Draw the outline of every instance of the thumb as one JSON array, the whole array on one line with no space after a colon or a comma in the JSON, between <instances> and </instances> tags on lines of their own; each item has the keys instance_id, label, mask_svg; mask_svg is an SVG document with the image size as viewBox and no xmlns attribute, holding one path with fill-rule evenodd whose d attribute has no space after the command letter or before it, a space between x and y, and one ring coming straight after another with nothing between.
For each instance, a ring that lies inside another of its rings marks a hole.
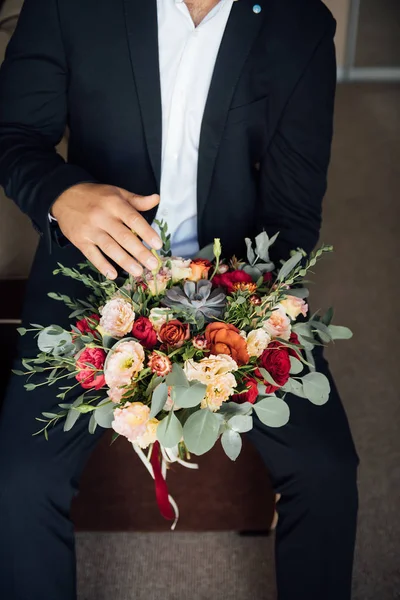
<instances>
[{"instance_id":1,"label":"thumb","mask_svg":"<svg viewBox=\"0 0 400 600\"><path fill-rule=\"evenodd\" d=\"M149 210L158 205L160 201L160 197L158 194L154 194L146 196L130 193L125 191L124 198L130 203L132 207L139 211L145 211Z\"/></svg>"}]
</instances>

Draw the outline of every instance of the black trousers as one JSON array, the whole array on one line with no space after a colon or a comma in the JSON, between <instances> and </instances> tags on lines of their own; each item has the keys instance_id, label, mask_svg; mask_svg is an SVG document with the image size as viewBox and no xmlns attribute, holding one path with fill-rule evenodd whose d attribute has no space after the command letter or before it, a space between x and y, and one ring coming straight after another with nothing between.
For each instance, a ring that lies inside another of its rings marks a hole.
<instances>
[{"instance_id":1,"label":"black trousers","mask_svg":"<svg viewBox=\"0 0 400 600\"><path fill-rule=\"evenodd\" d=\"M279 522L276 534L276 552L278 600L350 600L352 569L356 529L357 501L356 477L358 461L345 413L332 379L332 391L329 402L324 407L317 407L298 397L288 397L292 417L288 425L279 429L266 428L258 421L249 436L261 454L273 479L275 490L283 495L278 507ZM76 596L76 575L73 527L69 517L71 500L77 491L80 474L89 455L103 432L99 431L93 436L88 434L86 417L81 417L71 432L63 433L61 425L50 431L49 442L43 436L31 437L38 425L34 419L43 411L52 411L57 403L53 388L42 387L28 393L23 389L24 379L15 375L11 380L0 419L0 598L7 600L73 600ZM316 356L317 368L330 376L326 362L320 351ZM23 344L20 351L34 355L35 347Z\"/></svg>"}]
</instances>

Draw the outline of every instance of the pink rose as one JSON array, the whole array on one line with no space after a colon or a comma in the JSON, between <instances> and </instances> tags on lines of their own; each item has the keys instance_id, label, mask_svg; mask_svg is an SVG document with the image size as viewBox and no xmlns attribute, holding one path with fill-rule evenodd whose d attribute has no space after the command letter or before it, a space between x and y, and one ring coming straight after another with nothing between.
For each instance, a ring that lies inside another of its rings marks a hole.
<instances>
[{"instance_id":1,"label":"pink rose","mask_svg":"<svg viewBox=\"0 0 400 600\"><path fill-rule=\"evenodd\" d=\"M282 306L288 316L289 316L294 322L301 313L306 318L308 311L308 306L306 302L302 299L291 295L287 295L285 299L281 301L280 306Z\"/></svg>"},{"instance_id":2,"label":"pink rose","mask_svg":"<svg viewBox=\"0 0 400 600\"><path fill-rule=\"evenodd\" d=\"M105 385L105 378L103 373L103 369L106 357L106 354L104 350L100 348L84 348L78 355L76 361L76 367L78 371L76 378L80 383L83 388L88 389L94 388L95 389L99 389Z\"/></svg>"},{"instance_id":3,"label":"pink rose","mask_svg":"<svg viewBox=\"0 0 400 600\"><path fill-rule=\"evenodd\" d=\"M132 329L135 318L135 314L131 303L125 299L119 298L115 298L105 304L105 305L101 310L101 315L100 326L111 336L117 338L121 338L129 333Z\"/></svg>"},{"instance_id":4,"label":"pink rose","mask_svg":"<svg viewBox=\"0 0 400 600\"><path fill-rule=\"evenodd\" d=\"M172 365L171 361L167 356L160 354L154 351L150 356L148 362L148 366L151 370L155 374L160 377L163 377L170 373L172 369Z\"/></svg>"}]
</instances>

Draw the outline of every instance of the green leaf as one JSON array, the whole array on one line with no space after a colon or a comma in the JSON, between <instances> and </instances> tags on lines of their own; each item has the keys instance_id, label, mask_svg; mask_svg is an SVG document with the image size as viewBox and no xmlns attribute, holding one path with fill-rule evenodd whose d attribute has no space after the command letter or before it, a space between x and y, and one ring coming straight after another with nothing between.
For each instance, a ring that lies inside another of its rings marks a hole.
<instances>
[{"instance_id":1,"label":"green leaf","mask_svg":"<svg viewBox=\"0 0 400 600\"><path fill-rule=\"evenodd\" d=\"M18 333L22 336L23 336L27 333L27 329L22 327L18 328L17 329Z\"/></svg>"},{"instance_id":2,"label":"green leaf","mask_svg":"<svg viewBox=\"0 0 400 600\"><path fill-rule=\"evenodd\" d=\"M293 330L298 336L301 344L307 350L312 350L314 347L314 342L309 324L307 323L298 323L294 325Z\"/></svg>"},{"instance_id":3,"label":"green leaf","mask_svg":"<svg viewBox=\"0 0 400 600\"><path fill-rule=\"evenodd\" d=\"M322 322L323 323L328 326L330 325L334 316L334 309L331 307L330 307L322 318L321 320Z\"/></svg>"},{"instance_id":4,"label":"green leaf","mask_svg":"<svg viewBox=\"0 0 400 600\"><path fill-rule=\"evenodd\" d=\"M290 393L303 398L306 398L304 392L302 383L296 379L290 378L286 384L280 389L286 393Z\"/></svg>"},{"instance_id":5,"label":"green leaf","mask_svg":"<svg viewBox=\"0 0 400 600\"><path fill-rule=\"evenodd\" d=\"M172 448L176 446L181 440L183 434L183 430L182 425L179 420L175 414L172 410L167 417L162 420L159 424L157 428L157 438L160 443L166 448Z\"/></svg>"},{"instance_id":6,"label":"green leaf","mask_svg":"<svg viewBox=\"0 0 400 600\"><path fill-rule=\"evenodd\" d=\"M92 412L96 410L96 407L92 405L87 404L83 404L81 405L75 409L83 414L88 414L86 413Z\"/></svg>"},{"instance_id":7,"label":"green leaf","mask_svg":"<svg viewBox=\"0 0 400 600\"><path fill-rule=\"evenodd\" d=\"M329 325L329 330L333 340L343 340L350 339L354 336L353 335L352 331L348 328L343 326Z\"/></svg>"},{"instance_id":8,"label":"green leaf","mask_svg":"<svg viewBox=\"0 0 400 600\"><path fill-rule=\"evenodd\" d=\"M288 423L290 415L290 410L288 404L281 399L275 396L271 396L261 400L254 405L254 409L261 422L270 427L276 428L284 426Z\"/></svg>"},{"instance_id":9,"label":"green leaf","mask_svg":"<svg viewBox=\"0 0 400 600\"><path fill-rule=\"evenodd\" d=\"M285 289L285 294L289 296L292 296L303 299L307 298L309 295L309 291L307 288L303 287L301 288L293 288L286 290Z\"/></svg>"},{"instance_id":10,"label":"green leaf","mask_svg":"<svg viewBox=\"0 0 400 600\"><path fill-rule=\"evenodd\" d=\"M77 410L73 408L71 408L68 412L64 425L64 432L70 431L77 421L81 415L81 413Z\"/></svg>"},{"instance_id":11,"label":"green leaf","mask_svg":"<svg viewBox=\"0 0 400 600\"><path fill-rule=\"evenodd\" d=\"M221 443L224 450L227 456L233 461L237 459L241 451L242 447L242 440L240 435L238 432L231 430L227 430L222 434L221 439Z\"/></svg>"},{"instance_id":12,"label":"green leaf","mask_svg":"<svg viewBox=\"0 0 400 600\"><path fill-rule=\"evenodd\" d=\"M251 277L253 281L257 281L259 279L260 275L260 270L255 266L246 265L243 269L244 272L251 276Z\"/></svg>"},{"instance_id":13,"label":"green leaf","mask_svg":"<svg viewBox=\"0 0 400 600\"><path fill-rule=\"evenodd\" d=\"M37 386L34 384L27 384L24 386L27 391L33 391Z\"/></svg>"},{"instance_id":14,"label":"green leaf","mask_svg":"<svg viewBox=\"0 0 400 600\"><path fill-rule=\"evenodd\" d=\"M214 446L219 436L220 420L217 415L211 412L207 409L201 409L190 416L186 422L183 429L184 440L188 450L194 454L199 455L205 454L207 452Z\"/></svg>"},{"instance_id":15,"label":"green leaf","mask_svg":"<svg viewBox=\"0 0 400 600\"><path fill-rule=\"evenodd\" d=\"M40 351L48 354L52 354L56 356L69 353L71 352L71 346L75 351L75 348L72 343L72 337L70 333L59 328L55 329L53 325L41 331L38 337L37 342ZM57 333L60 329L62 333ZM55 333L52 331L58 331Z\"/></svg>"},{"instance_id":16,"label":"green leaf","mask_svg":"<svg viewBox=\"0 0 400 600\"><path fill-rule=\"evenodd\" d=\"M160 383L155 389L152 396L151 409L150 414L150 418L155 418L158 413L162 410L168 398L168 386L164 383Z\"/></svg>"},{"instance_id":17,"label":"green leaf","mask_svg":"<svg viewBox=\"0 0 400 600\"><path fill-rule=\"evenodd\" d=\"M295 357L291 356L290 355L290 360L291 366L290 373L294 375L298 374L302 372L304 367L301 361Z\"/></svg>"},{"instance_id":18,"label":"green leaf","mask_svg":"<svg viewBox=\"0 0 400 600\"><path fill-rule=\"evenodd\" d=\"M94 418L97 424L102 427L106 429L111 428L112 423L114 419L114 414L115 404L113 403L107 398L101 402L95 410L94 414Z\"/></svg>"},{"instance_id":19,"label":"green leaf","mask_svg":"<svg viewBox=\"0 0 400 600\"><path fill-rule=\"evenodd\" d=\"M171 373L167 376L166 381L167 386L177 386L182 387L189 388L189 383L185 374L181 366L174 362Z\"/></svg>"},{"instance_id":20,"label":"green leaf","mask_svg":"<svg viewBox=\"0 0 400 600\"><path fill-rule=\"evenodd\" d=\"M95 419L95 413L92 413L91 417L89 421L88 428L89 433L93 435L94 434L97 427L97 423Z\"/></svg>"},{"instance_id":21,"label":"green leaf","mask_svg":"<svg viewBox=\"0 0 400 600\"><path fill-rule=\"evenodd\" d=\"M256 259L255 253L253 249L253 244L251 239L249 238L245 238L245 242L247 247L247 258L249 265L253 265Z\"/></svg>"},{"instance_id":22,"label":"green leaf","mask_svg":"<svg viewBox=\"0 0 400 600\"><path fill-rule=\"evenodd\" d=\"M253 428L253 419L251 415L236 415L228 420L228 425L233 431L241 433L245 433L249 431Z\"/></svg>"},{"instance_id":23,"label":"green leaf","mask_svg":"<svg viewBox=\"0 0 400 600\"><path fill-rule=\"evenodd\" d=\"M278 280L280 281L284 281L285 279L300 262L302 260L303 256L300 252L296 252L290 259L283 264L278 274Z\"/></svg>"},{"instance_id":24,"label":"green leaf","mask_svg":"<svg viewBox=\"0 0 400 600\"><path fill-rule=\"evenodd\" d=\"M189 388L179 386L173 387L172 392L174 400L179 408L192 408L197 406L201 403L205 396L206 392L207 386L199 382L196 381L191 384Z\"/></svg>"},{"instance_id":25,"label":"green leaf","mask_svg":"<svg viewBox=\"0 0 400 600\"><path fill-rule=\"evenodd\" d=\"M59 416L55 413L46 412L42 412L41 415L49 419L53 419Z\"/></svg>"},{"instance_id":26,"label":"green leaf","mask_svg":"<svg viewBox=\"0 0 400 600\"><path fill-rule=\"evenodd\" d=\"M25 376L25 372L18 370L12 370L12 373L18 376Z\"/></svg>"},{"instance_id":27,"label":"green leaf","mask_svg":"<svg viewBox=\"0 0 400 600\"><path fill-rule=\"evenodd\" d=\"M332 340L332 336L328 327L323 323L319 321L313 320L310 323L311 328L317 330L319 336L324 343L328 343Z\"/></svg>"},{"instance_id":28,"label":"green leaf","mask_svg":"<svg viewBox=\"0 0 400 600\"><path fill-rule=\"evenodd\" d=\"M321 373L317 372L311 372L302 378L303 388L305 396L314 404L319 406L324 404L328 401L330 392L330 385L329 381L325 375Z\"/></svg>"},{"instance_id":29,"label":"green leaf","mask_svg":"<svg viewBox=\"0 0 400 600\"><path fill-rule=\"evenodd\" d=\"M213 261L215 257L214 254L214 244L212 243L203 248L199 250L199 251L195 256L194 258L199 258L206 259L212 261Z\"/></svg>"},{"instance_id":30,"label":"green leaf","mask_svg":"<svg viewBox=\"0 0 400 600\"><path fill-rule=\"evenodd\" d=\"M255 237L256 246L256 252L258 256L261 260L265 262L269 262L269 251L270 241L268 235L265 231L263 231Z\"/></svg>"},{"instance_id":31,"label":"green leaf","mask_svg":"<svg viewBox=\"0 0 400 600\"><path fill-rule=\"evenodd\" d=\"M274 380L270 374L266 369L262 368L259 369L259 370L263 377L269 384L279 388L280 387Z\"/></svg>"},{"instance_id":32,"label":"green leaf","mask_svg":"<svg viewBox=\"0 0 400 600\"><path fill-rule=\"evenodd\" d=\"M239 404L235 402L224 402L220 408L219 413L229 416L229 415L233 416L237 414L243 415L247 415L252 413L253 409L253 404L247 402ZM265 385L262 390L265 392Z\"/></svg>"}]
</instances>

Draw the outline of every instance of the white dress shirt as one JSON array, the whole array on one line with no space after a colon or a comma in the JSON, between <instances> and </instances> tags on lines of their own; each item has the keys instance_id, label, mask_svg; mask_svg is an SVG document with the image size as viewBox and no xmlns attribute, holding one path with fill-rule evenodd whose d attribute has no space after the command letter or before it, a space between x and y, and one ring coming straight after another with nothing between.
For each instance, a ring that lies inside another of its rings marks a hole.
<instances>
[{"instance_id":1,"label":"white dress shirt","mask_svg":"<svg viewBox=\"0 0 400 600\"><path fill-rule=\"evenodd\" d=\"M217 55L234 0L221 0L208 14L196 28L184 0L157 0L158 8L158 29L162 108L162 160L160 194L160 201L156 218L167 222L171 237L172 253L177 256L190 257L199 250L197 235L197 174L199 142L202 119Z\"/></svg>"}]
</instances>

